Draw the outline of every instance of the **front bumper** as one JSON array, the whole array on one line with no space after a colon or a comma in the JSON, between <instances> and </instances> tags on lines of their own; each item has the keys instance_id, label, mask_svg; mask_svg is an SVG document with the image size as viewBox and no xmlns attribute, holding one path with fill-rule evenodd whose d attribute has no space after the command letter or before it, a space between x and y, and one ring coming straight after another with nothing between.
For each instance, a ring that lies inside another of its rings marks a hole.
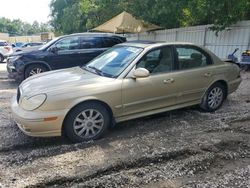
<instances>
[{"instance_id":1,"label":"front bumper","mask_svg":"<svg viewBox=\"0 0 250 188\"><path fill-rule=\"evenodd\" d=\"M10 65L12 64L7 62L7 66L6 66L8 73L8 77L12 79L14 79L18 81L22 81L24 78L24 76L22 72L18 72L13 65Z\"/></svg>"},{"instance_id":2,"label":"front bumper","mask_svg":"<svg viewBox=\"0 0 250 188\"><path fill-rule=\"evenodd\" d=\"M35 110L37 111L27 111L21 108L18 104L15 95L11 100L11 109L13 117L18 126L21 130L23 132L27 135L37 137L46 137L57 136L61 136L62 133L61 133L63 121L66 114L67 114L67 110L55 111L51 111L47 112L41 111ZM44 119L49 117L58 117L54 120L47 121Z\"/></svg>"},{"instance_id":3,"label":"front bumper","mask_svg":"<svg viewBox=\"0 0 250 188\"><path fill-rule=\"evenodd\" d=\"M4 53L3 57L4 55L4 58L8 58L9 56L13 54L13 50L8 51L10 52Z\"/></svg>"}]
</instances>

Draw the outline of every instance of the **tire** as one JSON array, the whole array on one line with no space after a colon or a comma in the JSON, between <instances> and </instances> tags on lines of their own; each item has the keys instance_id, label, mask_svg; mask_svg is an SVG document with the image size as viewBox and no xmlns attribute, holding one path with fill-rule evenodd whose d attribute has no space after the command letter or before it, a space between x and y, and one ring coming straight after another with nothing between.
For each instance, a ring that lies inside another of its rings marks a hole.
<instances>
[{"instance_id":1,"label":"tire","mask_svg":"<svg viewBox=\"0 0 250 188\"><path fill-rule=\"evenodd\" d=\"M0 56L0 63L4 61L4 57L1 53Z\"/></svg>"},{"instance_id":2,"label":"tire","mask_svg":"<svg viewBox=\"0 0 250 188\"><path fill-rule=\"evenodd\" d=\"M219 83L215 83L208 89L204 96L200 105L200 107L204 110L208 112L212 112L217 110L218 109L222 106L223 102L225 99L227 94L226 93L226 88L223 84Z\"/></svg>"},{"instance_id":3,"label":"tire","mask_svg":"<svg viewBox=\"0 0 250 188\"><path fill-rule=\"evenodd\" d=\"M65 120L64 125L64 134L73 142L80 142L99 139L100 137L104 135L108 128L111 122L111 120L109 112L104 106L98 103L94 102L90 102L88 103L84 103L77 106L68 114Z\"/></svg>"},{"instance_id":4,"label":"tire","mask_svg":"<svg viewBox=\"0 0 250 188\"><path fill-rule=\"evenodd\" d=\"M25 79L36 74L37 74L47 71L47 68L43 65L37 64L33 64L35 65L29 65L25 70L24 75Z\"/></svg>"}]
</instances>

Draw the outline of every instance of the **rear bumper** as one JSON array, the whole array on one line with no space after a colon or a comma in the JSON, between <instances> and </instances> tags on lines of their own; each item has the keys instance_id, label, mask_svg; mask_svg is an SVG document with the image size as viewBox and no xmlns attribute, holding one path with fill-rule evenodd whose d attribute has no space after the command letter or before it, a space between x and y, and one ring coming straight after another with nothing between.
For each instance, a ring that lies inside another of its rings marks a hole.
<instances>
[{"instance_id":1,"label":"rear bumper","mask_svg":"<svg viewBox=\"0 0 250 188\"><path fill-rule=\"evenodd\" d=\"M29 136L40 137L44 137L61 136L61 131L64 118L66 114L66 110L49 112L37 111L26 111L19 106L16 100L16 96L14 96L11 101L11 107L12 115L16 123L22 132ZM48 118L49 117L57 117L56 119L48 121L45 121L44 118Z\"/></svg>"}]
</instances>

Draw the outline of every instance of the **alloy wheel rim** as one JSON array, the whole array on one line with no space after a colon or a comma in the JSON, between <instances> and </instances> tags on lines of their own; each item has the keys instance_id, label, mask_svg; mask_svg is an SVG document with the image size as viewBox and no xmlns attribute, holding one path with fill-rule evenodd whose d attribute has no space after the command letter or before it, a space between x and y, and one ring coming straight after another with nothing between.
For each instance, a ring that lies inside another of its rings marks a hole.
<instances>
[{"instance_id":1,"label":"alloy wheel rim","mask_svg":"<svg viewBox=\"0 0 250 188\"><path fill-rule=\"evenodd\" d=\"M81 112L81 113L77 115L74 121L73 126L74 132L79 136L83 138L92 138L96 136L102 129L104 125L104 118L102 114L98 111L94 109L88 109Z\"/></svg>"},{"instance_id":2,"label":"alloy wheel rim","mask_svg":"<svg viewBox=\"0 0 250 188\"><path fill-rule=\"evenodd\" d=\"M218 105L219 107L223 99L223 92L221 88L217 87L216 87L214 88L210 91L210 92L208 96L208 104L210 108L214 109L218 107Z\"/></svg>"},{"instance_id":3,"label":"alloy wheel rim","mask_svg":"<svg viewBox=\"0 0 250 188\"><path fill-rule=\"evenodd\" d=\"M31 70L29 74L29 76L34 76L32 75L38 74L44 72L44 70L40 68L35 68Z\"/></svg>"}]
</instances>

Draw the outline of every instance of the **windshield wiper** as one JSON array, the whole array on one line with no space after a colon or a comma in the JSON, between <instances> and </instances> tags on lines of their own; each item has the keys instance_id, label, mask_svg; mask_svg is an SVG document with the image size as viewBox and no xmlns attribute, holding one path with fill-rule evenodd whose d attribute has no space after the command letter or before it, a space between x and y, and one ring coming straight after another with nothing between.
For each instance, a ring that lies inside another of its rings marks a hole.
<instances>
[{"instance_id":1,"label":"windshield wiper","mask_svg":"<svg viewBox=\"0 0 250 188\"><path fill-rule=\"evenodd\" d=\"M103 72L95 67L93 66L87 66L87 68L93 69L97 74L103 76Z\"/></svg>"},{"instance_id":2,"label":"windshield wiper","mask_svg":"<svg viewBox=\"0 0 250 188\"><path fill-rule=\"evenodd\" d=\"M90 69L94 70L96 74L97 73L99 75L108 77L112 78L116 77L112 75L104 72L100 70L93 66L83 66L82 69L92 72L93 71L88 70Z\"/></svg>"}]
</instances>

